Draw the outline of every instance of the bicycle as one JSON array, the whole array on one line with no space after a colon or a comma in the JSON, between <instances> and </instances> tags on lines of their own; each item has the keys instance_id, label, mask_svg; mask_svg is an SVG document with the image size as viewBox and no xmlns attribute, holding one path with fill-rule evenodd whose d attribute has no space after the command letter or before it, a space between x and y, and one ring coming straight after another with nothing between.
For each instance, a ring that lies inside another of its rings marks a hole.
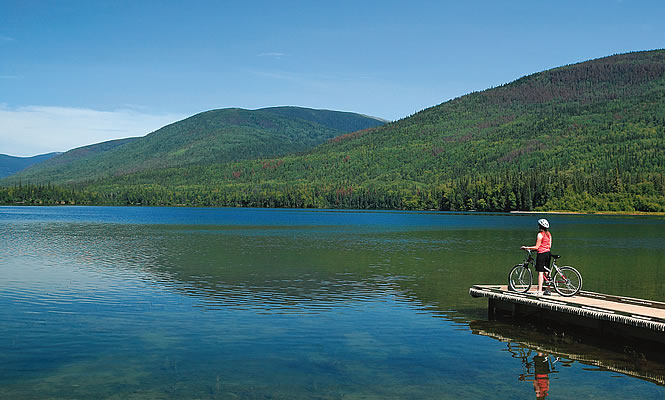
<instances>
[{"instance_id":1,"label":"bicycle","mask_svg":"<svg viewBox=\"0 0 665 400\"><path fill-rule=\"evenodd\" d=\"M559 267L555 261L560 258L560 255L551 255L552 262L551 267L545 267L543 287L553 287L556 292L562 296L568 297L576 295L581 289L582 285L582 276L576 269L570 266ZM535 270L534 259L532 256L532 250L524 250L527 252L524 263L515 265L510 271L508 284L509 290L524 293L528 292L533 283L533 273L529 266L534 265Z\"/></svg>"}]
</instances>

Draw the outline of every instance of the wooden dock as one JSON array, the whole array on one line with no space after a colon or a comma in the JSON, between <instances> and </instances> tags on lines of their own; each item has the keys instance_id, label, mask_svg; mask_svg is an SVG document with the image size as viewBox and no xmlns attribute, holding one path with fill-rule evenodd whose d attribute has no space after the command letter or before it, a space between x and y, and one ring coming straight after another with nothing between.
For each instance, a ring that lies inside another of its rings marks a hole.
<instances>
[{"instance_id":1,"label":"wooden dock","mask_svg":"<svg viewBox=\"0 0 665 400\"><path fill-rule=\"evenodd\" d=\"M583 291L572 297L564 297L554 293L547 296L536 296L535 292L521 293L509 291L506 285L474 285L468 290L472 297L488 297L488 317L494 319L508 315L514 318L527 317L535 317L539 319L555 321L562 324L595 330L604 335L624 337L636 340L645 340L665 344L665 303L647 300Z\"/></svg>"}]
</instances>

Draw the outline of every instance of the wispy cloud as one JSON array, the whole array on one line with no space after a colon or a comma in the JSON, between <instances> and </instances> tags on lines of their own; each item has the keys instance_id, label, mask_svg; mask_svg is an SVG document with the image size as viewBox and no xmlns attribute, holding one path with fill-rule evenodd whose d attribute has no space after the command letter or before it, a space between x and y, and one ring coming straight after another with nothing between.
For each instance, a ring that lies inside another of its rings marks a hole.
<instances>
[{"instance_id":1,"label":"wispy cloud","mask_svg":"<svg viewBox=\"0 0 665 400\"><path fill-rule=\"evenodd\" d=\"M0 154L7 154L17 156L29 156L56 151L65 151L82 146L120 138L143 136L162 127L185 117L177 114L151 114L127 109L123 110L103 111L89 109L45 106L29 106L13 108L0 104Z\"/></svg>"},{"instance_id":2,"label":"wispy cloud","mask_svg":"<svg viewBox=\"0 0 665 400\"><path fill-rule=\"evenodd\" d=\"M287 54L279 52L264 52L266 53L261 53L256 56L259 57L267 57L278 58L285 57Z\"/></svg>"},{"instance_id":3,"label":"wispy cloud","mask_svg":"<svg viewBox=\"0 0 665 400\"><path fill-rule=\"evenodd\" d=\"M4 35L0 34L0 43L5 42L10 42L15 40L14 38Z\"/></svg>"},{"instance_id":4,"label":"wispy cloud","mask_svg":"<svg viewBox=\"0 0 665 400\"><path fill-rule=\"evenodd\" d=\"M332 74L301 72L295 72L280 70L262 70L252 69L246 71L258 77L278 81L286 81L308 88L328 89L342 85L351 85L358 82L370 80L372 78L364 77L354 77L341 74L336 75Z\"/></svg>"}]
</instances>

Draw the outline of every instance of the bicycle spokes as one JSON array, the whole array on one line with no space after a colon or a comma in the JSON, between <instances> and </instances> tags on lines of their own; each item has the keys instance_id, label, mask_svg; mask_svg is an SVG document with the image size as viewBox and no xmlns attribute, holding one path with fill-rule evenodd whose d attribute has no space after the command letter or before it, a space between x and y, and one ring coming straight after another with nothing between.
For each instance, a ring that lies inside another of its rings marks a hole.
<instances>
[{"instance_id":1,"label":"bicycle spokes","mask_svg":"<svg viewBox=\"0 0 665 400\"><path fill-rule=\"evenodd\" d=\"M510 271L509 276L509 289L514 291L521 292L527 292L531 286L533 277L529 268L525 268L522 264L518 264Z\"/></svg>"},{"instance_id":2,"label":"bicycle spokes","mask_svg":"<svg viewBox=\"0 0 665 400\"><path fill-rule=\"evenodd\" d=\"M582 285L582 278L580 273L572 267L561 267L554 276L554 286L556 291L563 296L572 296L578 293Z\"/></svg>"}]
</instances>

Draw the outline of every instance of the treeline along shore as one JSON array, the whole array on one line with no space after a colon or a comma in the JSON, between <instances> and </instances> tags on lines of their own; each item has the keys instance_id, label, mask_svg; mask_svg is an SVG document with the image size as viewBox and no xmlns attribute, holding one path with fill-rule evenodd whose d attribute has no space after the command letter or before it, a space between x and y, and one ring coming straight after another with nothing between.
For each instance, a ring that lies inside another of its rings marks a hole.
<instances>
[{"instance_id":1,"label":"treeline along shore","mask_svg":"<svg viewBox=\"0 0 665 400\"><path fill-rule=\"evenodd\" d=\"M599 180L594 180L594 185L582 181L567 183L536 174L530 176L510 177L499 182L483 181L476 182L462 181L437 187L398 186L384 187L371 186L321 187L304 185L287 187L232 185L215 188L188 186L172 188L141 186L130 187L120 186L92 190L50 185L18 185L0 188L0 205L80 205L133 206L180 206L356 209L468 211L504 212L518 210L529 211L620 212L636 212L659 213L665 212L665 198L663 191L665 180L662 174L639 182L622 184L621 188L591 193L586 190L575 190L578 185L583 188L598 187ZM556 183L546 183L549 179ZM606 184L616 185L616 181Z\"/></svg>"}]
</instances>

